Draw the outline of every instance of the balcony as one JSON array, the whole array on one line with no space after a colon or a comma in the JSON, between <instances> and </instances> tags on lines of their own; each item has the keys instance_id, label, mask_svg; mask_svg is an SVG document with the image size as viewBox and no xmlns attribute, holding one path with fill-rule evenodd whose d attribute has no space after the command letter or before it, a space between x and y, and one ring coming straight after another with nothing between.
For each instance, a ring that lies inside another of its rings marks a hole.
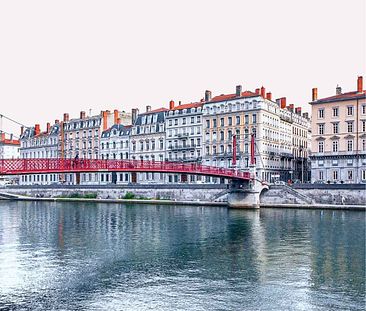
<instances>
[{"instance_id":1,"label":"balcony","mask_svg":"<svg viewBox=\"0 0 366 311\"><path fill-rule=\"evenodd\" d=\"M171 146L168 147L169 150L185 150L194 149L200 146L198 146L194 144L187 144L187 145Z\"/></svg>"}]
</instances>

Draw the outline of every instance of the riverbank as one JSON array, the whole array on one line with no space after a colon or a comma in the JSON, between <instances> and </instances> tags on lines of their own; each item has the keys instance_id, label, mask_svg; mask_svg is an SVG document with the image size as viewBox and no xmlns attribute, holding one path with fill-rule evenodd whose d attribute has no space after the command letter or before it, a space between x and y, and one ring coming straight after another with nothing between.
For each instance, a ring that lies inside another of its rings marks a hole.
<instances>
[{"instance_id":1,"label":"riverbank","mask_svg":"<svg viewBox=\"0 0 366 311\"><path fill-rule=\"evenodd\" d=\"M76 198L44 198L30 197L20 196L18 197L14 197L10 199L2 199L5 200L28 201L59 202L73 202L96 203L101 203L134 204L134 205L139 204L165 205L188 206L194 206L217 207L228 207L227 202L194 201L177 201L173 200L135 199L98 199ZM362 205L343 205L321 204L270 204L262 203L259 208L275 208L298 209L330 210L345 210L362 211L366 211L366 206Z\"/></svg>"}]
</instances>

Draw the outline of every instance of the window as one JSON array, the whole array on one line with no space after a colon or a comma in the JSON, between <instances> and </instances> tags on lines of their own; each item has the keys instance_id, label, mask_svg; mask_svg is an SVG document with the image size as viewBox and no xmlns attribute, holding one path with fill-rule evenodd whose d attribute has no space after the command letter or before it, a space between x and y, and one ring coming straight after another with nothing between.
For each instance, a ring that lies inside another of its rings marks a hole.
<instances>
[{"instance_id":1,"label":"window","mask_svg":"<svg viewBox=\"0 0 366 311\"><path fill-rule=\"evenodd\" d=\"M240 116L236 116L236 125L240 125Z\"/></svg>"},{"instance_id":2,"label":"window","mask_svg":"<svg viewBox=\"0 0 366 311\"><path fill-rule=\"evenodd\" d=\"M171 125L172 127L172 119L169 119L168 123L170 127Z\"/></svg>"},{"instance_id":3,"label":"window","mask_svg":"<svg viewBox=\"0 0 366 311\"><path fill-rule=\"evenodd\" d=\"M362 142L362 151L366 151L366 139L363 139Z\"/></svg>"},{"instance_id":4,"label":"window","mask_svg":"<svg viewBox=\"0 0 366 311\"><path fill-rule=\"evenodd\" d=\"M347 151L353 151L353 140L348 140L347 143Z\"/></svg>"},{"instance_id":5,"label":"window","mask_svg":"<svg viewBox=\"0 0 366 311\"><path fill-rule=\"evenodd\" d=\"M363 181L366 180L366 170L362 170L361 173L361 178Z\"/></svg>"},{"instance_id":6,"label":"window","mask_svg":"<svg viewBox=\"0 0 366 311\"><path fill-rule=\"evenodd\" d=\"M362 132L366 132L366 120L362 120Z\"/></svg>"},{"instance_id":7,"label":"window","mask_svg":"<svg viewBox=\"0 0 366 311\"><path fill-rule=\"evenodd\" d=\"M256 119L256 114L253 114L252 116L252 120L253 124L255 124L257 120Z\"/></svg>"},{"instance_id":8,"label":"window","mask_svg":"<svg viewBox=\"0 0 366 311\"><path fill-rule=\"evenodd\" d=\"M348 133L352 133L353 131L353 121L349 121L348 123L347 121L347 131Z\"/></svg>"},{"instance_id":9,"label":"window","mask_svg":"<svg viewBox=\"0 0 366 311\"><path fill-rule=\"evenodd\" d=\"M228 117L228 125L231 126L232 124L232 117Z\"/></svg>"},{"instance_id":10,"label":"window","mask_svg":"<svg viewBox=\"0 0 366 311\"><path fill-rule=\"evenodd\" d=\"M339 123L333 123L333 134L338 134L339 132Z\"/></svg>"},{"instance_id":11,"label":"window","mask_svg":"<svg viewBox=\"0 0 366 311\"><path fill-rule=\"evenodd\" d=\"M210 120L206 120L206 128L209 128L210 126Z\"/></svg>"},{"instance_id":12,"label":"window","mask_svg":"<svg viewBox=\"0 0 366 311\"><path fill-rule=\"evenodd\" d=\"M185 125L186 123L186 118L183 118L182 120L182 124Z\"/></svg>"},{"instance_id":13,"label":"window","mask_svg":"<svg viewBox=\"0 0 366 311\"><path fill-rule=\"evenodd\" d=\"M333 141L332 146L333 153L334 152L338 152L338 141Z\"/></svg>"},{"instance_id":14,"label":"window","mask_svg":"<svg viewBox=\"0 0 366 311\"><path fill-rule=\"evenodd\" d=\"M324 152L324 142L322 141L321 140L318 144L318 152Z\"/></svg>"},{"instance_id":15,"label":"window","mask_svg":"<svg viewBox=\"0 0 366 311\"><path fill-rule=\"evenodd\" d=\"M220 121L220 125L223 126L224 126L225 122L224 124L224 118L221 118Z\"/></svg>"},{"instance_id":16,"label":"window","mask_svg":"<svg viewBox=\"0 0 366 311\"><path fill-rule=\"evenodd\" d=\"M324 117L324 108L320 108L319 110L318 108L318 119L323 119Z\"/></svg>"},{"instance_id":17,"label":"window","mask_svg":"<svg viewBox=\"0 0 366 311\"><path fill-rule=\"evenodd\" d=\"M339 108L337 107L333 107L333 117L338 117L339 115Z\"/></svg>"},{"instance_id":18,"label":"window","mask_svg":"<svg viewBox=\"0 0 366 311\"><path fill-rule=\"evenodd\" d=\"M200 138L197 138L197 146L199 147L201 145L201 141Z\"/></svg>"},{"instance_id":19,"label":"window","mask_svg":"<svg viewBox=\"0 0 366 311\"><path fill-rule=\"evenodd\" d=\"M319 160L318 162L318 166L324 166L324 160Z\"/></svg>"},{"instance_id":20,"label":"window","mask_svg":"<svg viewBox=\"0 0 366 311\"><path fill-rule=\"evenodd\" d=\"M323 135L324 133L324 124L318 124L318 133L319 135Z\"/></svg>"},{"instance_id":21,"label":"window","mask_svg":"<svg viewBox=\"0 0 366 311\"><path fill-rule=\"evenodd\" d=\"M216 128L217 126L217 120L215 119L213 119L213 128Z\"/></svg>"},{"instance_id":22,"label":"window","mask_svg":"<svg viewBox=\"0 0 366 311\"><path fill-rule=\"evenodd\" d=\"M338 180L338 172L339 171L335 170L333 172L333 180Z\"/></svg>"},{"instance_id":23,"label":"window","mask_svg":"<svg viewBox=\"0 0 366 311\"><path fill-rule=\"evenodd\" d=\"M361 110L362 114L366 114L366 105L362 105Z\"/></svg>"},{"instance_id":24,"label":"window","mask_svg":"<svg viewBox=\"0 0 366 311\"><path fill-rule=\"evenodd\" d=\"M245 124L248 124L249 122L249 116L247 115L245 115Z\"/></svg>"},{"instance_id":25,"label":"window","mask_svg":"<svg viewBox=\"0 0 366 311\"><path fill-rule=\"evenodd\" d=\"M174 119L174 125L178 125L178 119Z\"/></svg>"},{"instance_id":26,"label":"window","mask_svg":"<svg viewBox=\"0 0 366 311\"><path fill-rule=\"evenodd\" d=\"M353 106L347 106L347 114L348 116L352 116L353 114Z\"/></svg>"},{"instance_id":27,"label":"window","mask_svg":"<svg viewBox=\"0 0 366 311\"><path fill-rule=\"evenodd\" d=\"M194 117L191 117L191 121L190 121L192 125L194 122Z\"/></svg>"},{"instance_id":28,"label":"window","mask_svg":"<svg viewBox=\"0 0 366 311\"><path fill-rule=\"evenodd\" d=\"M323 171L319 171L319 180L324 180L324 176Z\"/></svg>"},{"instance_id":29,"label":"window","mask_svg":"<svg viewBox=\"0 0 366 311\"><path fill-rule=\"evenodd\" d=\"M224 140L224 131L221 131L220 134L220 140Z\"/></svg>"}]
</instances>

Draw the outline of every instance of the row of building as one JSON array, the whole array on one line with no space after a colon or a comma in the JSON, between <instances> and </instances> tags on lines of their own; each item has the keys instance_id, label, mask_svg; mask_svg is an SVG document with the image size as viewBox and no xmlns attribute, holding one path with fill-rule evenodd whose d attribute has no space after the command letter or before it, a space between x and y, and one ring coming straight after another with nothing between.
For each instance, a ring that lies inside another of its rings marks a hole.
<instances>
[{"instance_id":1,"label":"row of building","mask_svg":"<svg viewBox=\"0 0 366 311\"><path fill-rule=\"evenodd\" d=\"M251 136L255 137L255 154L256 172L259 178L268 182L293 180L319 182L337 182L358 183L366 181L366 109L365 92L362 86L362 77L358 77L356 91L343 93L339 86L334 96L318 99L317 88L313 88L311 105L312 118L299 107L287 103L285 97L273 100L272 95L262 87L253 91L243 91L241 85L237 86L234 93L215 96L208 90L200 101L187 104L176 103L170 100L169 106L152 110L149 105L144 112L134 109L129 113L116 110L112 112L105 111L93 116L81 112L78 118L70 119L68 113L64 114L62 121L56 120L53 125L48 123L45 130L41 132L39 124L22 130L20 141L20 158L67 158L106 159L125 159L153 161L195 162L206 165L247 170L249 166ZM202 182L219 183L225 181L215 178L178 174L147 173L98 173L22 176L20 180L22 184L63 182L81 184L130 183L169 183ZM236 164L232 164L236 153Z\"/></svg>"}]
</instances>

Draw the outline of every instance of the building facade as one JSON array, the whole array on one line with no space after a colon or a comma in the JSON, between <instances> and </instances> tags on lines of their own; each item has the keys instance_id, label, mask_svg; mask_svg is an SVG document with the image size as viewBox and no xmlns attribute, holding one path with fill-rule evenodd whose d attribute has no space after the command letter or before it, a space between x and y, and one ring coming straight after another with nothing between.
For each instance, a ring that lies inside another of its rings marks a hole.
<instances>
[{"instance_id":1,"label":"building facade","mask_svg":"<svg viewBox=\"0 0 366 311\"><path fill-rule=\"evenodd\" d=\"M55 119L55 123L51 126L48 122L45 131L41 132L40 125L36 124L34 127L26 128L22 133L20 139L20 158L26 159L39 158L61 158L61 148L60 139L61 125L59 121ZM30 175L22 175L20 178L20 184L26 185L31 184L49 184L59 182L60 178L59 174L34 174Z\"/></svg>"},{"instance_id":2,"label":"building facade","mask_svg":"<svg viewBox=\"0 0 366 311\"><path fill-rule=\"evenodd\" d=\"M168 113L166 115L165 125L166 127L166 157L165 155L166 160L183 163L202 163L202 108L203 104L202 102L179 105L175 106L173 101L171 101ZM201 180L201 176L182 174L167 174L167 182L171 183L174 182L195 182Z\"/></svg>"},{"instance_id":3,"label":"building facade","mask_svg":"<svg viewBox=\"0 0 366 311\"><path fill-rule=\"evenodd\" d=\"M0 159L15 159L20 157L20 141L15 139L14 140L12 135L7 140L5 133L1 132L0 133Z\"/></svg>"},{"instance_id":4,"label":"building facade","mask_svg":"<svg viewBox=\"0 0 366 311\"><path fill-rule=\"evenodd\" d=\"M167 108L163 108L152 110L150 106L147 106L145 113L138 114L131 130L130 143L131 160L152 161L163 161L166 157L165 132L165 121L168 110ZM155 173L148 172L144 173L131 173L131 183L165 183L165 177L163 173Z\"/></svg>"},{"instance_id":5,"label":"building facade","mask_svg":"<svg viewBox=\"0 0 366 311\"><path fill-rule=\"evenodd\" d=\"M301 109L297 108L295 113L293 105L286 106L286 97L272 102L272 93L265 93L265 87L258 89L254 92L248 91L242 92L242 87L238 85L234 94L221 95L211 98L211 91L205 91L205 102L203 106L203 156L204 164L228 168L233 167L244 170L249 170L251 136L255 137L255 155L256 173L259 178L265 181L272 182L279 180L286 181L293 178L294 164L295 155L307 157L308 130L310 126L310 122L306 114L301 115ZM233 166L233 149L236 144L236 164ZM206 178L207 181L216 182L223 182L222 180Z\"/></svg>"},{"instance_id":6,"label":"building facade","mask_svg":"<svg viewBox=\"0 0 366 311\"><path fill-rule=\"evenodd\" d=\"M357 91L343 93L341 88L337 86L336 91L336 95L318 99L318 92L315 87L312 92L312 102L310 103L312 107L312 150L311 155L312 177L312 182L343 183L366 183L366 92L363 88L363 78L360 76L357 81Z\"/></svg>"},{"instance_id":7,"label":"building facade","mask_svg":"<svg viewBox=\"0 0 366 311\"><path fill-rule=\"evenodd\" d=\"M101 141L101 147L100 149L101 159L116 159L123 160L130 159L130 137L132 125L126 126L120 124L116 124L106 130L102 132ZM100 183L103 184L113 183L114 184L126 184L130 182L131 178L131 173L118 173L115 172L111 173L106 173L100 174Z\"/></svg>"}]
</instances>

